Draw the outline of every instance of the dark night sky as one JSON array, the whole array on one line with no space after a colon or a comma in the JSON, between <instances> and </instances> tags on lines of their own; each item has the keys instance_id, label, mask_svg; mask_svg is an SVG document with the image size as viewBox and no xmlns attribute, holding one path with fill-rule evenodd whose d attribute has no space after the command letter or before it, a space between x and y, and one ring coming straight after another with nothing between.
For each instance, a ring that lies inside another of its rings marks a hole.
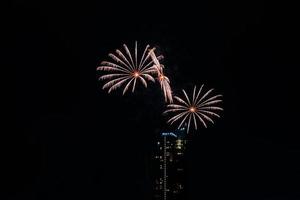
<instances>
[{"instance_id":1,"label":"dark night sky","mask_svg":"<svg viewBox=\"0 0 300 200\"><path fill-rule=\"evenodd\" d=\"M16 69L15 78L15 117L13 129L7 132L8 136L7 162L4 195L12 199L129 199L149 200L151 193L150 158L151 146L157 132L165 124L161 114L164 107L161 94L154 84L146 90L141 88L134 94L128 94L123 97L116 93L109 95L101 89L102 83L97 81L96 67L100 60L107 59L107 54L125 43L130 45L136 40L158 46L166 58L164 62L175 91L204 83L208 87L213 87L224 96L224 112L215 125L192 134L188 152L188 200L213 199L300 199L300 166L298 161L300 157L300 143L299 126L296 122L296 94L299 90L296 83L297 68L299 64L299 32L295 6L251 1L247 3L202 1L197 6L183 2L164 5L150 1L133 5L121 5L116 2L106 3L60 3L16 0L11 2L9 25L13 38L13 55L11 60Z\"/></svg>"}]
</instances>

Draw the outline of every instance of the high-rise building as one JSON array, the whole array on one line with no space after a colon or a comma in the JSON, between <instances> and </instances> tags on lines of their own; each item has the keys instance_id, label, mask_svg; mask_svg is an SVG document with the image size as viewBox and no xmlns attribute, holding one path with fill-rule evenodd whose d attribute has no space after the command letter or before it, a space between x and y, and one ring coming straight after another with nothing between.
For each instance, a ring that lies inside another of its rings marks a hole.
<instances>
[{"instance_id":1,"label":"high-rise building","mask_svg":"<svg viewBox=\"0 0 300 200\"><path fill-rule=\"evenodd\" d=\"M161 132L156 142L154 154L154 173L154 200L186 200L185 195L185 157L184 155L186 147L187 141L186 136L186 132L185 128L181 128L176 130L172 132Z\"/></svg>"}]
</instances>

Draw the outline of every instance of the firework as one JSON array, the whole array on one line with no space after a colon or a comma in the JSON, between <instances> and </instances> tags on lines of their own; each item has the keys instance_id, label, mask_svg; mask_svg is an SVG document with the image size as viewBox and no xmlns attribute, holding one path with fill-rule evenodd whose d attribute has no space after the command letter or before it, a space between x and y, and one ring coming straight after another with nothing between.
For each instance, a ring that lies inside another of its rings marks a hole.
<instances>
[{"instance_id":1,"label":"firework","mask_svg":"<svg viewBox=\"0 0 300 200\"><path fill-rule=\"evenodd\" d=\"M162 89L165 100L165 102L169 103L173 103L172 90L170 86L170 82L168 77L164 75L163 68L164 70L164 66L159 62L160 59L156 56L154 52L155 48L154 48L150 50L149 53L151 57L153 62L154 62L154 66L152 67L155 67L157 71L158 80L160 84L161 88Z\"/></svg>"},{"instance_id":2,"label":"firework","mask_svg":"<svg viewBox=\"0 0 300 200\"><path fill-rule=\"evenodd\" d=\"M187 124L187 133L189 130L192 123L194 127L197 130L198 125L196 124L200 121L203 126L207 128L207 121L214 123L213 119L210 117L221 117L215 112L224 110L217 105L223 100L219 99L223 96L221 95L217 95L209 97L209 96L213 90L212 88L205 93L202 91L204 85L202 85L198 91L195 85L192 95L188 96L185 90L182 90L185 98L181 98L177 96L174 96L174 99L179 103L175 103L167 105L167 109L163 114L173 113L174 115L168 121L168 123L172 124L175 122L180 122L178 128L182 128L183 124Z\"/></svg>"},{"instance_id":3,"label":"firework","mask_svg":"<svg viewBox=\"0 0 300 200\"><path fill-rule=\"evenodd\" d=\"M147 81L155 82L154 75L157 75L157 70L156 65L151 57L148 51L150 46L148 45L146 46L140 60L138 56L138 51L137 42L135 42L135 47L134 52L132 55L126 44L123 45L124 51L117 49L115 53L111 53L108 55L113 61L103 61L97 69L97 70L106 71L110 74L103 75L98 79L101 80L108 81L104 84L103 89L108 89L108 93L124 85L123 96L130 87L133 93L135 89L137 81L141 82L147 88ZM163 57L162 56L156 57L158 63Z\"/></svg>"}]
</instances>

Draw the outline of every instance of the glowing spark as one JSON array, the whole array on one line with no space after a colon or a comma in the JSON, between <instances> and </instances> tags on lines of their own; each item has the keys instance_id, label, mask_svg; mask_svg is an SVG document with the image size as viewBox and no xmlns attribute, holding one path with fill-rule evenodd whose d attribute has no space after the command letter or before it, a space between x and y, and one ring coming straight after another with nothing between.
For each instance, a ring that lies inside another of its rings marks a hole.
<instances>
[{"instance_id":1,"label":"glowing spark","mask_svg":"<svg viewBox=\"0 0 300 200\"><path fill-rule=\"evenodd\" d=\"M195 112L197 110L193 107L191 107L190 110L190 112Z\"/></svg>"},{"instance_id":2,"label":"glowing spark","mask_svg":"<svg viewBox=\"0 0 300 200\"><path fill-rule=\"evenodd\" d=\"M174 122L181 121L178 127L179 129L184 125L182 124L187 124L187 131L188 133L192 122L195 129L197 130L198 125L196 124L200 121L203 126L207 128L207 121L214 123L211 117L221 117L215 112L224 110L215 104L217 104L223 101L219 98L223 95L216 95L208 98L209 94L214 90L212 89L208 90L208 91L200 96L202 92L203 84L198 91L195 85L194 89L190 99L185 90L182 90L184 95L184 99L174 95L174 99L178 102L176 103L170 104L166 107L169 108L163 114L171 113L175 113L175 115L171 117L168 121L168 123L173 124Z\"/></svg>"},{"instance_id":3,"label":"glowing spark","mask_svg":"<svg viewBox=\"0 0 300 200\"><path fill-rule=\"evenodd\" d=\"M154 65L154 61L150 58L150 53L147 53L149 49L149 45L146 46L143 53L141 57L138 57L137 42L136 42L133 56L125 43L123 46L124 50L122 51L118 49L114 53L110 53L108 56L113 60L111 61L103 61L97 69L98 70L110 72L109 74L103 75L98 79L108 81L104 84L103 89L108 89L108 93L124 85L123 94L131 87L133 93L136 86L137 81L140 81L147 88L147 81L155 82L153 75L157 75L157 70ZM163 56L156 57L157 61L162 60Z\"/></svg>"}]
</instances>

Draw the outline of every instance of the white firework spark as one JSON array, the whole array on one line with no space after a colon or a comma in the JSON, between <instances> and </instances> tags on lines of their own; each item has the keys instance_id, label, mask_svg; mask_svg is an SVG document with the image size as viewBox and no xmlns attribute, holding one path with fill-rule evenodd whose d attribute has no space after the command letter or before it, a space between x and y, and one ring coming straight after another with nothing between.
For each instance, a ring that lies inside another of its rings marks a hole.
<instances>
[{"instance_id":1,"label":"white firework spark","mask_svg":"<svg viewBox=\"0 0 300 200\"><path fill-rule=\"evenodd\" d=\"M164 66L158 61L160 60L159 57L156 56L154 52L155 48L154 48L150 50L149 53L154 63L154 66L157 70L158 81L159 81L161 88L162 89L165 100L165 102L170 103L174 102L173 101L172 90L170 86L170 82L168 77L164 75L163 68L164 70Z\"/></svg>"},{"instance_id":2,"label":"white firework spark","mask_svg":"<svg viewBox=\"0 0 300 200\"><path fill-rule=\"evenodd\" d=\"M110 53L108 56L113 60L111 61L103 61L97 69L98 70L111 72L109 74L103 75L98 79L108 81L103 85L103 89L108 89L108 93L124 85L123 96L127 90L131 87L133 93L135 89L137 81L140 81L147 88L147 81L155 82L153 75L157 75L157 70L156 65L150 56L150 52L148 52L150 46L148 45L146 46L144 51L140 59L138 57L137 42L136 42L133 56L125 43L123 46L125 53L118 49L114 53ZM157 61L161 60L164 56L157 56Z\"/></svg>"},{"instance_id":3,"label":"white firework spark","mask_svg":"<svg viewBox=\"0 0 300 200\"><path fill-rule=\"evenodd\" d=\"M210 97L209 96L213 90L212 88L205 93L202 91L204 85L202 85L198 91L195 85L194 87L193 93L190 99L185 90L182 90L184 95L184 99L174 95L174 99L179 103L175 103L167 105L167 109L163 114L171 113L175 113L175 115L171 117L168 121L168 123L172 124L175 122L180 121L178 128L182 127L184 123L187 124L187 131L188 133L192 122L192 124L197 131L198 126L197 123L200 121L203 126L207 128L207 121L214 123L213 119L211 117L219 117L221 116L215 112L217 111L221 111L224 109L218 106L218 104L223 101L220 99L223 95L217 95Z\"/></svg>"}]
</instances>

